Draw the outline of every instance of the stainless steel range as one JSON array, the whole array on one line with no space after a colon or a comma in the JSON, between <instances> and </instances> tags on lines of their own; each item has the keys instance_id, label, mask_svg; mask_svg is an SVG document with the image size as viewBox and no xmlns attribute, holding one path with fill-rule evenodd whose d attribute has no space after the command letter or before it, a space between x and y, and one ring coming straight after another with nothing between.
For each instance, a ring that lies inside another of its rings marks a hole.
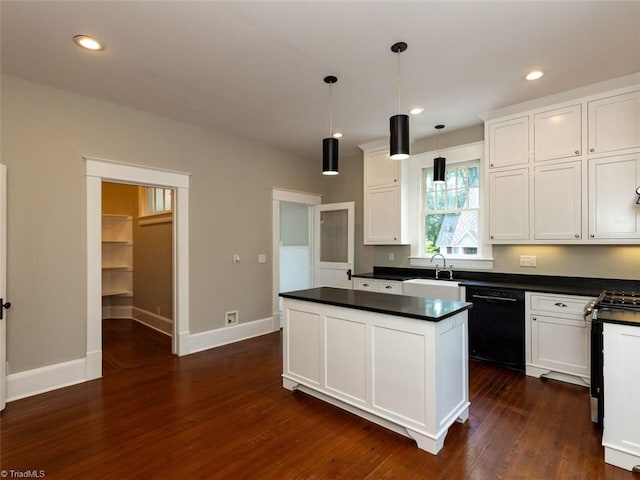
<instances>
[{"instance_id":1,"label":"stainless steel range","mask_svg":"<svg viewBox=\"0 0 640 480\"><path fill-rule=\"evenodd\" d=\"M636 323L640 326L640 291L604 290L597 299L589 303L585 308L585 318L591 319L591 386L590 384L592 421L603 427L604 399L603 356L603 321L618 323L632 324Z\"/></svg>"}]
</instances>

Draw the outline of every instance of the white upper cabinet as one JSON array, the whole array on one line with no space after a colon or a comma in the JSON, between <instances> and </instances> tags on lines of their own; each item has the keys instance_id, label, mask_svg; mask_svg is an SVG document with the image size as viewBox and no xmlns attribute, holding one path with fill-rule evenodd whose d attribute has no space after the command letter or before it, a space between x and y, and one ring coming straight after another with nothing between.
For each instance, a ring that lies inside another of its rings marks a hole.
<instances>
[{"instance_id":1,"label":"white upper cabinet","mask_svg":"<svg viewBox=\"0 0 640 480\"><path fill-rule=\"evenodd\" d=\"M582 235L582 210L581 161L568 162L537 165L534 170L534 238L538 240L573 240L580 239Z\"/></svg>"},{"instance_id":2,"label":"white upper cabinet","mask_svg":"<svg viewBox=\"0 0 640 480\"><path fill-rule=\"evenodd\" d=\"M599 99L588 103L589 154L620 153L624 150L640 148L640 90L628 93Z\"/></svg>"},{"instance_id":3,"label":"white upper cabinet","mask_svg":"<svg viewBox=\"0 0 640 480\"><path fill-rule=\"evenodd\" d=\"M486 151L491 163L483 165L483 175L489 186L487 203L489 209L487 230L489 243L592 244L632 244L640 240L640 207L637 203L636 187L640 187L640 86L635 85L532 110L486 121L485 127Z\"/></svg>"},{"instance_id":4,"label":"white upper cabinet","mask_svg":"<svg viewBox=\"0 0 640 480\"><path fill-rule=\"evenodd\" d=\"M360 146L363 150L364 197L363 206L363 244L368 245L383 245L404 244L408 243L407 203L408 191L406 162L389 159L388 147L368 149L364 146Z\"/></svg>"},{"instance_id":5,"label":"white upper cabinet","mask_svg":"<svg viewBox=\"0 0 640 480\"><path fill-rule=\"evenodd\" d=\"M366 159L364 163L364 184L365 188L370 187L383 187L396 185L400 181L402 161L394 160L390 160L388 149L369 152L365 154Z\"/></svg>"},{"instance_id":6,"label":"white upper cabinet","mask_svg":"<svg viewBox=\"0 0 640 480\"><path fill-rule=\"evenodd\" d=\"M488 125L487 137L489 141L488 146L489 168L495 168L526 164L529 162L529 118L525 116L519 118L496 122Z\"/></svg>"},{"instance_id":7,"label":"white upper cabinet","mask_svg":"<svg viewBox=\"0 0 640 480\"><path fill-rule=\"evenodd\" d=\"M524 168L494 172L490 172L489 177L489 236L492 241L517 240L529 240L529 168Z\"/></svg>"},{"instance_id":8,"label":"white upper cabinet","mask_svg":"<svg viewBox=\"0 0 640 480\"><path fill-rule=\"evenodd\" d=\"M582 130L581 111L581 105L575 105L568 107L534 114L534 157L535 161L570 158L581 155Z\"/></svg>"},{"instance_id":9,"label":"white upper cabinet","mask_svg":"<svg viewBox=\"0 0 640 480\"><path fill-rule=\"evenodd\" d=\"M635 192L640 183L640 153L626 155L589 159L589 240L635 239L640 238L640 205L636 204L637 196Z\"/></svg>"}]
</instances>

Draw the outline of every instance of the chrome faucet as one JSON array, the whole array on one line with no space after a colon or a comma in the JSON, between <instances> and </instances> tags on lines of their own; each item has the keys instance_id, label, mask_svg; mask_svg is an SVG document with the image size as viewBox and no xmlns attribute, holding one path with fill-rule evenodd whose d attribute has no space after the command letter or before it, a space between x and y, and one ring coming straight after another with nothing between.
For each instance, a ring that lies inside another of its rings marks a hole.
<instances>
[{"instance_id":1,"label":"chrome faucet","mask_svg":"<svg viewBox=\"0 0 640 480\"><path fill-rule=\"evenodd\" d=\"M433 262L434 258L438 257L438 256L442 257L443 262L443 266L441 269L439 266L437 262L436 261L435 274L435 278L439 280L439 274L441 271L445 271L449 272L449 279L453 279L453 265L450 265L448 268L446 264L446 259L444 255L440 253L437 253L432 256L430 261Z\"/></svg>"}]
</instances>

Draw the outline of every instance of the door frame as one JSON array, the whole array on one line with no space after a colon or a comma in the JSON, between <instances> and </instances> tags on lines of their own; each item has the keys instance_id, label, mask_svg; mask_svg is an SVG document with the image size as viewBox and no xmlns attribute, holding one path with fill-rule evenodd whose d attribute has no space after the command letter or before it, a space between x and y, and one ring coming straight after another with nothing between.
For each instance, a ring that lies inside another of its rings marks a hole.
<instances>
[{"instance_id":1,"label":"door frame","mask_svg":"<svg viewBox=\"0 0 640 480\"><path fill-rule=\"evenodd\" d=\"M272 235L273 239L272 246L272 256L273 260L272 277L272 305L273 331L280 330L280 318L281 314L279 306L279 297L280 283L279 279L280 269L280 256L279 252L280 238L280 202L303 204L309 207L313 207L322 203L322 196L318 194L294 191L283 189L273 188L272 193ZM311 255L313 256L313 243L315 239L313 231L313 212L312 208L310 212L309 231L309 238ZM312 264L311 270L313 275L314 269Z\"/></svg>"},{"instance_id":2,"label":"door frame","mask_svg":"<svg viewBox=\"0 0 640 480\"><path fill-rule=\"evenodd\" d=\"M173 249L173 320L172 353L181 356L190 353L189 310L189 190L191 174L91 157L83 156L86 164L87 248L87 328L86 332L87 348L86 356L87 366L86 378L89 380L102 377L102 269L101 265L102 247L102 181L169 188L173 188L175 193L174 204Z\"/></svg>"},{"instance_id":3,"label":"door frame","mask_svg":"<svg viewBox=\"0 0 640 480\"><path fill-rule=\"evenodd\" d=\"M6 198L6 165L0 163L0 296L3 302L7 301L6 294L6 237L7 233ZM7 349L6 337L7 310L4 310L3 318L0 322L0 410L4 410L6 403L7 384L6 379L7 372L6 369L6 347ZM5 309L1 305L0 309Z\"/></svg>"}]
</instances>

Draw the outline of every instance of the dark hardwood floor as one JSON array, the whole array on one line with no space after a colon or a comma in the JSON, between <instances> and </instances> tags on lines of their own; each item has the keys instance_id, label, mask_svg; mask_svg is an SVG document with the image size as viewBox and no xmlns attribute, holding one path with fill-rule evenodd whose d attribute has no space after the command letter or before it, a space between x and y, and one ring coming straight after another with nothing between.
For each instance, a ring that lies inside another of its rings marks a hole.
<instances>
[{"instance_id":1,"label":"dark hardwood floor","mask_svg":"<svg viewBox=\"0 0 640 480\"><path fill-rule=\"evenodd\" d=\"M104 319L102 331L103 347L103 375L109 375L118 372L123 369L137 367L166 359L171 356L171 337L163 334L145 326L131 319Z\"/></svg>"},{"instance_id":2,"label":"dark hardwood floor","mask_svg":"<svg viewBox=\"0 0 640 480\"><path fill-rule=\"evenodd\" d=\"M304 394L281 388L281 334L276 333L180 358L166 355L109 373L101 379L9 403L1 415L0 458L1 468L8 471L41 470L54 479L409 479L640 479L638 475L604 464L599 432L589 420L589 398L586 388L526 377L516 372L473 362L470 368L471 416L466 423L452 425L440 455L434 456L418 449L413 441Z\"/></svg>"}]
</instances>

